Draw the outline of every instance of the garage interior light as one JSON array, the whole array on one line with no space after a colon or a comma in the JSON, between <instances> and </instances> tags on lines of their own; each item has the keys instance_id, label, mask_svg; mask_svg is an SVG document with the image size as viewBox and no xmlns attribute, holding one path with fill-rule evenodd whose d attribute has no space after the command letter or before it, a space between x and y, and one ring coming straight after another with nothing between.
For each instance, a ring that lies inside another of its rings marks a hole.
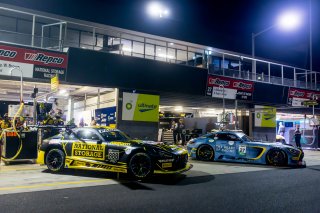
<instances>
[{"instance_id":1,"label":"garage interior light","mask_svg":"<svg viewBox=\"0 0 320 213\"><path fill-rule=\"evenodd\" d=\"M177 106L173 109L176 111L180 111L179 112L183 111L183 107L181 106Z\"/></svg>"},{"instance_id":2,"label":"garage interior light","mask_svg":"<svg viewBox=\"0 0 320 213\"><path fill-rule=\"evenodd\" d=\"M175 57L174 56L161 53L160 52L157 56L159 57L171 59L175 59Z\"/></svg>"},{"instance_id":3,"label":"garage interior light","mask_svg":"<svg viewBox=\"0 0 320 213\"><path fill-rule=\"evenodd\" d=\"M122 51L131 52L132 52L132 49L129 47L127 47L123 46L122 49Z\"/></svg>"}]
</instances>

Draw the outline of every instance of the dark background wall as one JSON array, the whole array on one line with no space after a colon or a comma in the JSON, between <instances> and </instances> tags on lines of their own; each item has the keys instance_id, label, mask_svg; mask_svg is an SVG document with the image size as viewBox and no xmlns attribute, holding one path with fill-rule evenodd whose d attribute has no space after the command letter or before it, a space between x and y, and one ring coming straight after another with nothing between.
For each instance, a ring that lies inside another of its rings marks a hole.
<instances>
[{"instance_id":1,"label":"dark background wall","mask_svg":"<svg viewBox=\"0 0 320 213\"><path fill-rule=\"evenodd\" d=\"M187 94L204 95L206 85L207 73L207 69L203 69L195 67L191 67L146 59L107 53L74 48L70 48L69 51L67 79L67 82L88 85L94 85L108 87L139 89L154 91L160 91L181 92Z\"/></svg>"},{"instance_id":2,"label":"dark background wall","mask_svg":"<svg viewBox=\"0 0 320 213\"><path fill-rule=\"evenodd\" d=\"M272 105L277 104L285 105L287 104L288 92L288 87L277 85L266 83L255 82L254 86L253 101L257 103L272 104Z\"/></svg>"}]
</instances>

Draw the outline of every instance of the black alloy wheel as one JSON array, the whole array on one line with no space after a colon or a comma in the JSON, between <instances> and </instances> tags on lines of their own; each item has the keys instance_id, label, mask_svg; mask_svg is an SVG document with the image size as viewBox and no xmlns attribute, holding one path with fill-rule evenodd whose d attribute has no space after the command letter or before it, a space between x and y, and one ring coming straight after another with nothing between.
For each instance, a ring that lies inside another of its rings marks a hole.
<instances>
[{"instance_id":1,"label":"black alloy wheel","mask_svg":"<svg viewBox=\"0 0 320 213\"><path fill-rule=\"evenodd\" d=\"M65 155L63 151L59 149L51 149L46 156L46 164L49 170L55 172L59 172L63 170L64 168L65 159Z\"/></svg>"},{"instance_id":2,"label":"black alloy wheel","mask_svg":"<svg viewBox=\"0 0 320 213\"><path fill-rule=\"evenodd\" d=\"M283 150L276 148L278 149L273 149L268 152L266 158L267 164L277 166L286 166L287 164L287 158L286 154Z\"/></svg>"},{"instance_id":3,"label":"black alloy wheel","mask_svg":"<svg viewBox=\"0 0 320 213\"><path fill-rule=\"evenodd\" d=\"M207 145L202 145L204 146L200 146L197 151L197 158L200 160L206 161L210 161L214 159L214 151L212 147Z\"/></svg>"},{"instance_id":4,"label":"black alloy wheel","mask_svg":"<svg viewBox=\"0 0 320 213\"><path fill-rule=\"evenodd\" d=\"M129 164L129 172L134 178L139 179L144 179L150 176L153 172L153 167L151 159L146 153L140 152L139 153L135 153L130 159Z\"/></svg>"}]
</instances>

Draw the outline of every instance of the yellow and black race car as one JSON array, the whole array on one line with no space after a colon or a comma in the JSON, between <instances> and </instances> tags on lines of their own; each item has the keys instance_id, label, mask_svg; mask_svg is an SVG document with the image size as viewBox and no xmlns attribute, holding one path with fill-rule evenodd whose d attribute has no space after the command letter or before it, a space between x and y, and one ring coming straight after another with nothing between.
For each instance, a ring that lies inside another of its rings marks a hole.
<instances>
[{"instance_id":1,"label":"yellow and black race car","mask_svg":"<svg viewBox=\"0 0 320 213\"><path fill-rule=\"evenodd\" d=\"M138 179L142 179L150 176L153 174L172 174L184 172L191 169L192 165L188 163L188 155L186 150L175 146L169 146L159 142L136 140L132 140L124 133L117 129L112 129L104 127L86 127L82 128L67 129L59 134L50 138L44 140L39 149L37 162L41 164L46 164L49 170L56 172L61 171L66 168L93 170L97 170L110 172L127 173Z\"/></svg>"}]
</instances>

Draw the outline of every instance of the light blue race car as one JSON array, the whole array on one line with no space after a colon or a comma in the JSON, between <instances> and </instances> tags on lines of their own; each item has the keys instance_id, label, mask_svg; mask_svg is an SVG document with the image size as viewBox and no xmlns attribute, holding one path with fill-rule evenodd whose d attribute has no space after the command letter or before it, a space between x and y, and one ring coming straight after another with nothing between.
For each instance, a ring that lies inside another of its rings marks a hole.
<instances>
[{"instance_id":1,"label":"light blue race car","mask_svg":"<svg viewBox=\"0 0 320 213\"><path fill-rule=\"evenodd\" d=\"M305 162L303 160L304 154L302 150L292 146L281 144L283 143L272 143L253 141L242 132L224 131L217 131L219 132L210 133L194 139L192 139L188 142L187 147L188 153L190 158L206 161L217 161L238 162L260 164L265 164L279 166L305 166Z\"/></svg>"}]
</instances>

